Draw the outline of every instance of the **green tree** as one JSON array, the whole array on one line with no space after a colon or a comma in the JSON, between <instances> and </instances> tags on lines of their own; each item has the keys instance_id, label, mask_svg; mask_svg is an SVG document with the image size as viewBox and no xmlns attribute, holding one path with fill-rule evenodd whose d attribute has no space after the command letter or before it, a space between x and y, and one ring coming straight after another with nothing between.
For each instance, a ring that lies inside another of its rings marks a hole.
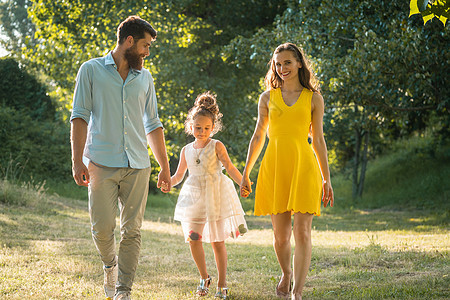
<instances>
[{"instance_id":1,"label":"green tree","mask_svg":"<svg viewBox=\"0 0 450 300\"><path fill-rule=\"evenodd\" d=\"M0 77L2 81L0 88L0 174L2 178L26 180L32 179L43 180L50 178L63 179L70 176L70 151L68 135L68 126L56 117L56 106L47 94L46 89L35 77L22 68L12 58L0 59Z\"/></svg>"},{"instance_id":2,"label":"green tree","mask_svg":"<svg viewBox=\"0 0 450 300\"><path fill-rule=\"evenodd\" d=\"M47 120L41 121L34 119L24 111L16 110L13 108L1 106L0 109L0 175L4 178L23 181L34 180L42 181L50 179L58 181L64 181L71 177L69 132L69 127L60 121L56 122Z\"/></svg>"},{"instance_id":3,"label":"green tree","mask_svg":"<svg viewBox=\"0 0 450 300\"><path fill-rule=\"evenodd\" d=\"M56 106L48 95L45 87L34 77L19 67L18 63L14 60L10 58L0 59L0 78L2 78L2 83L0 86L0 106L9 107L26 112L31 118L38 120L46 120L53 121L55 118Z\"/></svg>"},{"instance_id":4,"label":"green tree","mask_svg":"<svg viewBox=\"0 0 450 300\"><path fill-rule=\"evenodd\" d=\"M28 15L27 9L31 5L31 1L27 0L6 0L0 2L0 28L5 36L5 38L0 40L0 44L11 53L13 53L15 59L20 59L20 56L22 49L30 45L34 45L35 41L34 36L35 28Z\"/></svg>"}]
</instances>

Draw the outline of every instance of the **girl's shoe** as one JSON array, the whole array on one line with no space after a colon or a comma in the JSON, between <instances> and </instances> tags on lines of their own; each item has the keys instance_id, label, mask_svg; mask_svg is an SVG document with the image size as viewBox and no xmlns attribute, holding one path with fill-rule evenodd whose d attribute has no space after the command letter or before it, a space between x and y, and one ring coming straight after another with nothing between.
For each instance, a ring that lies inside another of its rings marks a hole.
<instances>
[{"instance_id":1,"label":"girl's shoe","mask_svg":"<svg viewBox=\"0 0 450 300\"><path fill-rule=\"evenodd\" d=\"M223 299L227 299L228 292L228 288L224 287L223 288L221 287L217 287L217 291L215 295L215 298Z\"/></svg>"},{"instance_id":2,"label":"girl's shoe","mask_svg":"<svg viewBox=\"0 0 450 300\"><path fill-rule=\"evenodd\" d=\"M207 295L209 291L209 287L211 284L212 279L211 278L209 274L207 279L200 279L200 283L198 287L197 288L197 295L201 296L205 296Z\"/></svg>"}]
</instances>

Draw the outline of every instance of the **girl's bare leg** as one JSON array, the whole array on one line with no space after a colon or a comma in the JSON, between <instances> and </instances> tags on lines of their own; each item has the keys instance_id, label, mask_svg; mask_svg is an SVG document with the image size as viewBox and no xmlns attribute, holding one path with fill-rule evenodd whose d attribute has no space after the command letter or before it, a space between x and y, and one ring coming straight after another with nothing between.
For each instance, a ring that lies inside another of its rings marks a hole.
<instances>
[{"instance_id":1,"label":"girl's bare leg","mask_svg":"<svg viewBox=\"0 0 450 300\"><path fill-rule=\"evenodd\" d=\"M205 256L203 246L201 241L189 241L190 248L192 257L193 257L202 279L204 279L208 278L208 274L206 266Z\"/></svg>"},{"instance_id":2,"label":"girl's bare leg","mask_svg":"<svg viewBox=\"0 0 450 300\"><path fill-rule=\"evenodd\" d=\"M227 287L226 282L227 260L227 253L226 249L225 244L222 240L222 242L212 242L211 244L214 252L216 264L218 272L218 279L217 286L220 287Z\"/></svg>"}]
</instances>

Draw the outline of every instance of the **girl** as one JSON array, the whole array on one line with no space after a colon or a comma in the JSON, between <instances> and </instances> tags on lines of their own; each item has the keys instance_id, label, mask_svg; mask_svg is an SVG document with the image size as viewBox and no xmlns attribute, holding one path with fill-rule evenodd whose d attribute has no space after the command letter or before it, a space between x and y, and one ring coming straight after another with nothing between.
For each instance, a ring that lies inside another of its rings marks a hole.
<instances>
[{"instance_id":1,"label":"girl","mask_svg":"<svg viewBox=\"0 0 450 300\"><path fill-rule=\"evenodd\" d=\"M171 179L174 186L181 182L187 169L189 169L189 175L180 192L175 211L174 219L181 222L186 242L189 242L191 253L201 276L200 284L197 288L197 295L206 296L212 281L207 271L204 252L202 242L210 242L214 252L218 274L218 278L216 298L226 299L228 290L226 282L227 254L224 242L228 237L236 238L247 231L247 226L244 217L244 213L232 181L222 173L222 164L234 181L239 184L242 179L242 175L231 162L225 147L220 141L211 139L212 135L218 132L222 128L221 119L222 115L219 111L215 96L207 91L196 98L194 106L189 111L185 124L186 133L195 136L195 141L185 146L181 151L179 163L176 173Z\"/></svg>"},{"instance_id":2,"label":"girl","mask_svg":"<svg viewBox=\"0 0 450 300\"><path fill-rule=\"evenodd\" d=\"M265 77L266 91L261 94L258 106L258 120L250 143L241 186L242 197L252 191L249 175L264 145L266 131L268 131L269 142L259 171L255 199L255 215L270 215L274 232L274 248L283 274L276 288L277 297L289 299L291 276L293 279L292 299L301 299L303 288L311 259L311 227L313 215L320 215L320 197L323 190L322 200L325 207L329 202L332 207L334 200L327 160L327 152L322 125L324 109L324 101L317 89L316 79L301 49L292 43L286 43L277 47L270 62L270 68ZM295 247L292 276L291 265L291 215L294 215L293 231L295 242ZM311 125L313 151L308 142L308 134Z\"/></svg>"}]
</instances>

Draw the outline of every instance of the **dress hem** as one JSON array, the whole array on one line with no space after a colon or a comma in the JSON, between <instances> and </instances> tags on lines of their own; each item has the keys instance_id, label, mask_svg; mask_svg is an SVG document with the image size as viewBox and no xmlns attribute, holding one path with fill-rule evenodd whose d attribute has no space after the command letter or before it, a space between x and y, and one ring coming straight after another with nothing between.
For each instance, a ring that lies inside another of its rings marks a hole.
<instances>
[{"instance_id":1,"label":"dress hem","mask_svg":"<svg viewBox=\"0 0 450 300\"><path fill-rule=\"evenodd\" d=\"M254 214L256 216L263 216L272 215L276 215L288 212L290 211L292 215L293 214L298 213L306 214L310 214L316 216L320 216L320 213L314 212L304 211L298 210L287 210L285 211L281 211L272 213L268 213Z\"/></svg>"},{"instance_id":2,"label":"dress hem","mask_svg":"<svg viewBox=\"0 0 450 300\"><path fill-rule=\"evenodd\" d=\"M238 213L234 213L236 214L232 214L225 217L221 217L217 219L212 219L210 220L208 219L204 221L194 221L186 219L182 219L174 217L174 221L190 223L199 224L205 224L209 222L215 222L232 218L240 216L245 216L245 213L242 214Z\"/></svg>"}]
</instances>

